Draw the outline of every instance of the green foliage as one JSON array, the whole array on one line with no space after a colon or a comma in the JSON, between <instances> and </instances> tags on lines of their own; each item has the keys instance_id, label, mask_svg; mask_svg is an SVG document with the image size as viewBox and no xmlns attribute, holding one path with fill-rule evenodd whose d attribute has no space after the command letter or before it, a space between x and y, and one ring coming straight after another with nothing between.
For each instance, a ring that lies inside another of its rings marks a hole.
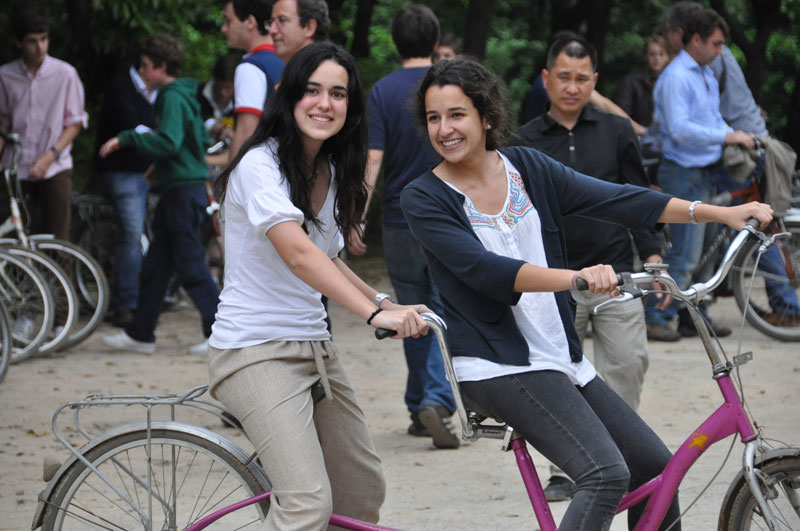
<instances>
[{"instance_id":1,"label":"green foliage","mask_svg":"<svg viewBox=\"0 0 800 531\"><path fill-rule=\"evenodd\" d=\"M49 12L52 19L50 55L67 60L78 69L86 89L87 109L90 114L90 130L79 134L73 150L76 160L75 183L87 182L95 149L94 133L104 85L111 75L134 59L137 43L146 36L162 32L171 33L183 42L186 55L185 76L208 79L216 58L227 50L220 29L222 20L219 0L38 0ZM548 40L553 32L562 28L553 27L552 14L556 0L497 0L494 4L484 63L503 78L508 88L512 118L517 116L523 99L544 61ZM612 0L609 19L601 29L605 40L597 44L603 50L599 67L601 92L611 98L620 79L631 70L642 65L642 45L647 36L660 30L661 14L672 4L673 0ZM766 65L761 104L770 116L769 129L779 136L792 135L791 125L800 123L792 103L800 70L800 0L781 0L781 10L785 20L772 31L763 61ZM391 20L408 2L404 0L375 0L369 35L370 56L359 60L359 66L367 92L375 81L399 67L400 61L391 38ZM438 14L442 30L464 37L470 0L429 0L423 2ZM331 39L350 46L358 0L342 0L332 17L337 22L331 33ZM754 36L753 9L758 9L756 0L726 0L726 8L750 39ZM10 34L10 19L15 7L30 0L11 0L12 4L0 11L0 31L6 38L0 49L0 62L6 62L19 56ZM578 24L583 32L594 22L584 19L590 0L571 0L559 6L575 7ZM746 58L737 46L731 45L735 55L743 66Z\"/></svg>"}]
</instances>

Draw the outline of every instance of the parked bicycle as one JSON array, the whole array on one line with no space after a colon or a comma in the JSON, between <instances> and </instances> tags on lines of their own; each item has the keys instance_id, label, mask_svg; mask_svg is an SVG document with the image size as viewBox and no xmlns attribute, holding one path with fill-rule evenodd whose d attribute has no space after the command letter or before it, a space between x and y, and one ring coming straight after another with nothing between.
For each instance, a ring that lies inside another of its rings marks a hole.
<instances>
[{"instance_id":1,"label":"parked bicycle","mask_svg":"<svg viewBox=\"0 0 800 531\"><path fill-rule=\"evenodd\" d=\"M772 233L790 233L793 237L776 241L774 246L761 260L758 268L754 269L755 260L758 255L759 242L755 241L741 253L737 262L733 265L730 276L726 280L726 284L749 323L759 331L771 337L786 341L800 341L800 315L795 315L797 302L800 298L800 199L793 200L784 216L775 216L773 223L768 230ZM763 146L758 142L756 146L760 158L747 186L735 190L722 192L711 199L709 203L722 206L751 201L763 202L764 182ZM706 248L693 273L707 270L727 247L735 234L730 228L722 227L717 235ZM800 172L796 172L794 179L800 187Z\"/></svg>"},{"instance_id":2,"label":"parked bicycle","mask_svg":"<svg viewBox=\"0 0 800 531\"><path fill-rule=\"evenodd\" d=\"M28 235L23 224L21 212L26 207L20 199L21 193L17 172L17 162L21 146L18 135L4 135L5 144L13 149L12 163L3 171L9 198L10 216L0 227L0 236L13 235L14 237L0 238L0 245L12 254L22 257L36 265L47 281L52 293L56 311L52 337L38 348L38 353L45 353L76 345L88 337L100 323L107 308L110 293L107 281L99 264L84 250L70 242L57 239L50 235ZM13 361L19 361L21 357L15 357Z\"/></svg>"},{"instance_id":3,"label":"parked bicycle","mask_svg":"<svg viewBox=\"0 0 800 531\"><path fill-rule=\"evenodd\" d=\"M92 396L60 406L53 416L53 433L73 455L56 470L51 470L48 486L41 494L33 525L33 529L83 529L91 525L106 529L205 529L216 522L220 529L237 529L257 524L269 510L270 484L266 473L259 465L256 454L248 454L229 439L204 428L175 420L178 406L206 411L221 418L223 410L202 398L207 386L197 386L181 396L157 395ZM619 276L622 296L603 304L613 304L646 295L653 280L661 283L672 294L692 308L692 316L712 366L712 377L721 391L723 404L684 441L660 476L625 496L619 507L620 512L646 500L647 508L635 529L653 530L659 527L666 510L686 472L711 445L735 433L744 445L742 469L731 483L719 516L719 528L727 531L759 529L800 529L800 447L771 448L758 425L747 415L741 384L738 391L732 373L752 358L752 353L738 354L729 361L696 308L699 301L718 287L743 250L756 240L768 248L782 235L765 236L748 225L736 235L719 268L709 280L681 291L661 264L647 264L644 272ZM502 420L492 423L492 415L465 402L456 381L442 320L431 313L423 316L437 337L456 402L464 440L503 439L503 449L513 451L540 528L544 531L555 531L556 527L524 440ZM91 436L80 421L80 412L90 407L144 405L147 421L119 427L98 436ZM83 447L74 448L57 424L64 411L72 411L76 430L89 440ZM390 529L333 514L330 524L356 530ZM168 408L170 421L153 421L155 408Z\"/></svg>"}]
</instances>

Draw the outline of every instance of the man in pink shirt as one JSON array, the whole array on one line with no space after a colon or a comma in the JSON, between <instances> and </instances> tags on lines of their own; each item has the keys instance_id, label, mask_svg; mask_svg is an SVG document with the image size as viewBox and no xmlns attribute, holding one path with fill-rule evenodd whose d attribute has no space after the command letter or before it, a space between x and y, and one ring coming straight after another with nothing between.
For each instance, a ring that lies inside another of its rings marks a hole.
<instances>
[{"instance_id":1,"label":"man in pink shirt","mask_svg":"<svg viewBox=\"0 0 800 531\"><path fill-rule=\"evenodd\" d=\"M76 70L70 64L47 55L49 40L49 21L43 13L34 7L25 7L15 12L13 24L16 43L21 52L21 58L0 66L0 127L6 132L18 133L22 137L19 175L31 217L30 224L31 232L54 234L57 238L68 239L70 222L71 172L72 168L71 145L81 128L88 126L88 116L84 109L84 90ZM2 160L4 166L10 163L12 153L6 152Z\"/></svg>"}]
</instances>

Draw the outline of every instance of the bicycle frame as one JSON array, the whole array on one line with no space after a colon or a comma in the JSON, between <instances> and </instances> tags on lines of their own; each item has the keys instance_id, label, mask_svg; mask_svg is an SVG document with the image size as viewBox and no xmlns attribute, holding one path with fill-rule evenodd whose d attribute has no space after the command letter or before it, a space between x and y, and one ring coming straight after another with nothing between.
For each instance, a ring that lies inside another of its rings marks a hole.
<instances>
[{"instance_id":1,"label":"bicycle frame","mask_svg":"<svg viewBox=\"0 0 800 531\"><path fill-rule=\"evenodd\" d=\"M743 468L746 479L770 526L774 530L774 518L766 503L754 470L755 456L758 449L757 435L730 377L734 364L723 362L701 317L692 312L692 316L711 363L713 374L723 398L723 403L688 437L674 454L661 474L623 497L617 510L618 514L647 499L646 507L634 531L649 531L657 529L662 522L680 484L688 471L705 451L716 442L738 433L744 445ZM467 441L482 438L504 439L502 449L512 451L541 531L556 531L557 527L545 497L544 492L525 442L510 426L487 426L480 423L486 418L467 410L456 377L444 332L446 328L444 321L434 314L422 314L424 318L437 337L444 363L445 371L452 388L462 428L462 438ZM639 282L656 277L677 293L681 293L689 300L699 301L722 282L743 244L756 231L751 226L737 234L727 251L721 267L706 284L696 284L682 293L672 278L655 267L647 273L636 275ZM219 510L189 527L186 531L200 531L223 516L240 508L269 498L268 492ZM333 514L330 520L331 524L354 530L391 530ZM750 358L745 355L735 358L736 366L745 362Z\"/></svg>"}]
</instances>

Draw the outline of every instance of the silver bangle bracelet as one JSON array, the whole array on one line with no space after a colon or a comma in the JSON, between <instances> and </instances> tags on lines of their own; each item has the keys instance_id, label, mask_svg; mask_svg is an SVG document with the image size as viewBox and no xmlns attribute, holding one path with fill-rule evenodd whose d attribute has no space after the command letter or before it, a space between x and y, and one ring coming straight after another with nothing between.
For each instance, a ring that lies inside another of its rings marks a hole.
<instances>
[{"instance_id":1,"label":"silver bangle bracelet","mask_svg":"<svg viewBox=\"0 0 800 531\"><path fill-rule=\"evenodd\" d=\"M692 224L697 224L698 222L695 216L695 210L697 205L702 203L702 201L696 200L691 203L689 207L689 219Z\"/></svg>"},{"instance_id":2,"label":"silver bangle bracelet","mask_svg":"<svg viewBox=\"0 0 800 531\"><path fill-rule=\"evenodd\" d=\"M380 308L381 304L384 300L388 300L393 303L395 302L394 300L389 294L380 292L378 293L377 293L373 299L373 303L374 303L376 307Z\"/></svg>"}]
</instances>

